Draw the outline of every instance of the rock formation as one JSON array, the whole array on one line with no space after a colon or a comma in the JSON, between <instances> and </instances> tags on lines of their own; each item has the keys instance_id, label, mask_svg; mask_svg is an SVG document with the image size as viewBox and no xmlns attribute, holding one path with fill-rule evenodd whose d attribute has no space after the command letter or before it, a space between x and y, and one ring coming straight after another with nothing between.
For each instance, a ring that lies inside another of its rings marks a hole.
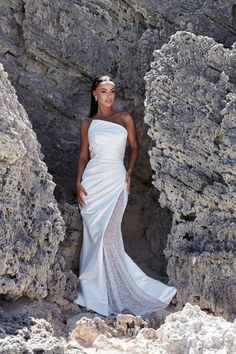
<instances>
[{"instance_id":1,"label":"rock formation","mask_svg":"<svg viewBox=\"0 0 236 354\"><path fill-rule=\"evenodd\" d=\"M170 282L179 288L178 302L180 306L188 300L216 313L231 317L235 311L235 269L234 253L235 249L233 212L234 204L234 151L232 147L234 140L233 124L235 105L235 49L227 50L235 40L236 20L236 6L234 1L164 1L142 0L119 1L95 0L11 0L0 2L0 58L21 102L27 110L31 123L21 105L17 103L15 94L1 68L1 134L1 149L0 153L2 186L1 223L1 295L8 299L16 299L22 296L50 299L62 304L63 296L72 300L75 296L76 279L68 269L78 270L78 255L81 243L81 224L75 204L75 177L76 159L79 149L79 122L87 115L89 106L89 92L92 78L98 74L110 73L116 81L118 90L116 108L129 110L135 118L140 142L140 156L135 173L129 203L124 222L124 235L128 252L152 276L165 275L166 263L161 250L166 247ZM145 121L151 128L149 135L157 144L151 152L151 164L156 172L154 187L151 183L151 170L147 152L153 145L147 134L147 125L143 122L145 88L143 76L150 68L154 50L163 47L156 54L151 73L147 75L147 108ZM199 35L179 34L170 38L178 30L186 30ZM59 202L63 220L53 197L53 192ZM42 154L32 126L42 147ZM53 178L49 176L45 161ZM166 233L170 234L166 246ZM206 35L213 38L200 37Z\"/></svg>"},{"instance_id":2,"label":"rock formation","mask_svg":"<svg viewBox=\"0 0 236 354\"><path fill-rule=\"evenodd\" d=\"M136 118L140 137L148 145L143 119L143 99L145 91L143 77L152 59L153 49L159 48L168 41L170 35L181 29L210 36L227 47L235 41L236 14L234 0L223 2L219 0L201 1L174 0L165 2L148 0L115 1L99 0L86 1L70 0L12 0L0 3L0 59L14 84L21 101L28 112L42 147L46 162L55 179L58 198L71 199L74 187L75 161L79 146L79 120L87 115L89 104L89 91L92 78L100 73L110 72L117 81L118 89L117 106L131 110ZM140 161L140 171L136 173L144 178L150 175L147 164ZM146 156L146 148L141 144L142 157Z\"/></svg>"},{"instance_id":3,"label":"rock formation","mask_svg":"<svg viewBox=\"0 0 236 354\"><path fill-rule=\"evenodd\" d=\"M43 156L40 151L40 147L26 112L23 107L18 101L14 90L7 77L1 64L0 69L0 142L1 147L0 156L0 183L1 189L0 222L1 226L0 231L1 248L0 261L0 295L6 299L15 300L23 296L31 298L44 298L50 295L56 302L64 297L73 298L75 278L66 265L63 256L58 253L60 242L64 239L65 226L53 195L53 191L55 186L45 164L42 160Z\"/></svg>"},{"instance_id":4,"label":"rock formation","mask_svg":"<svg viewBox=\"0 0 236 354\"><path fill-rule=\"evenodd\" d=\"M219 0L198 1L180 0L163 1L143 0L118 1L96 0L89 1L79 0L12 0L0 2L0 59L9 75L21 102L27 111L42 148L47 165L56 185L55 194L59 202L73 203L75 198L75 177L76 159L79 149L79 123L81 118L87 116L89 105L89 92L92 78L101 73L111 73L117 82L117 108L127 109L135 116L140 143L140 156L133 180L133 194L129 204L124 230L128 252L143 266L145 255L135 253L137 242L144 245L152 260L144 268L150 268L160 275L165 273L165 262L159 246L165 247L167 234L171 221L170 211L156 209L157 192L151 184L151 172L147 152L151 147L151 142L146 133L147 127L143 121L145 87L143 77L151 63L153 50L159 48L169 40L170 35L181 29L210 36L228 47L235 41L236 15L236 8L233 0L223 2ZM130 215L138 214L136 228L130 228ZM150 216L154 221L151 225L158 225L158 230L151 227ZM71 214L71 208L62 208ZM81 236L78 228L77 233L77 239ZM71 224L69 217L64 217ZM71 236L67 233L68 241Z\"/></svg>"},{"instance_id":5,"label":"rock formation","mask_svg":"<svg viewBox=\"0 0 236 354\"><path fill-rule=\"evenodd\" d=\"M173 221L165 253L168 258L168 272L171 283L178 288L178 302L183 304L189 301L200 304L201 307L218 314L223 314L230 318L234 318L236 311L236 286L235 277L236 271L235 254L236 250L235 233L236 228L235 219L236 196L235 192L236 172L235 164L236 152L235 146L236 138L236 86L235 82L236 60L236 51L234 45L232 50L226 49L211 38L195 35L188 32L177 32L161 49L154 52L154 60L149 71L145 77L146 82L145 121L150 127L148 134L156 143L149 153L152 168L155 172L153 183L161 193L159 199L161 206L169 208L173 213Z\"/></svg>"},{"instance_id":6,"label":"rock formation","mask_svg":"<svg viewBox=\"0 0 236 354\"><path fill-rule=\"evenodd\" d=\"M78 354L94 353L101 354L107 353L111 354L129 353L152 354L161 353L159 354L219 353L234 353L236 350L236 323L231 323L219 317L211 316L200 310L199 306L194 306L187 304L182 311L177 312L170 315L166 318L165 323L158 328L154 328L148 321L129 315L120 315L110 321L95 317L90 319L85 317L80 318L76 323L74 329L67 335L57 336L54 330L48 321L42 318L28 317L19 312L23 317L15 315L15 328L16 326L16 320L21 322L21 326L7 336L2 330L0 333L0 350L1 354L23 353ZM7 319L1 316L0 323L6 323L10 324L9 315Z\"/></svg>"}]
</instances>

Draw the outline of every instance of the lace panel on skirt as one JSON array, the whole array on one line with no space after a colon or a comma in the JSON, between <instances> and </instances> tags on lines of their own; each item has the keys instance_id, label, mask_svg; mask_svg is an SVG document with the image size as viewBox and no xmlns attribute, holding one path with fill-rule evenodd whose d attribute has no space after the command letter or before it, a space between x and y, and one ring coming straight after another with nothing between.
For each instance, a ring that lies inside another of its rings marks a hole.
<instances>
[{"instance_id":1,"label":"lace panel on skirt","mask_svg":"<svg viewBox=\"0 0 236 354\"><path fill-rule=\"evenodd\" d=\"M121 229L121 223L127 202L126 198L123 190L119 197L104 234L103 244L104 264L106 276L106 280L108 295L109 313L119 314L122 310L128 310L135 315L148 313L160 310L166 307L166 304L141 290L129 273L129 271L126 265L125 252Z\"/></svg>"}]
</instances>

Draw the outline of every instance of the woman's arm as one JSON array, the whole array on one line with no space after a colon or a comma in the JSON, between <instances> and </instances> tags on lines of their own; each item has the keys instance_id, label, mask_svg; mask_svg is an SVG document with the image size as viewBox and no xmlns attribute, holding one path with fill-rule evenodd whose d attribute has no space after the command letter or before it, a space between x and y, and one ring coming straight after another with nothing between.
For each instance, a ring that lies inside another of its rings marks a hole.
<instances>
[{"instance_id":1,"label":"woman's arm","mask_svg":"<svg viewBox=\"0 0 236 354\"><path fill-rule=\"evenodd\" d=\"M135 122L132 116L128 113L126 113L125 121L128 134L128 140L130 148L130 151L129 162L126 177L128 191L130 191L131 185L131 175L133 171L139 152L139 147L136 129Z\"/></svg>"},{"instance_id":2,"label":"woman's arm","mask_svg":"<svg viewBox=\"0 0 236 354\"><path fill-rule=\"evenodd\" d=\"M80 128L80 149L77 166L76 190L77 198L78 203L83 206L85 204L84 200L82 196L83 192L86 196L88 194L87 193L83 186L81 185L81 181L84 170L88 162L89 158L89 153L88 132L89 122L86 118L85 120L81 121Z\"/></svg>"}]
</instances>

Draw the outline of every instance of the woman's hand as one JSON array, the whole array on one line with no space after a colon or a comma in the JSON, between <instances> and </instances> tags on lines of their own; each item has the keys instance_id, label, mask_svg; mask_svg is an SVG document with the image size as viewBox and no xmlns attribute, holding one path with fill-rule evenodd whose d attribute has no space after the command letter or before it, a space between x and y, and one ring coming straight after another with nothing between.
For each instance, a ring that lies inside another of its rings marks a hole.
<instances>
[{"instance_id":1,"label":"woman's hand","mask_svg":"<svg viewBox=\"0 0 236 354\"><path fill-rule=\"evenodd\" d=\"M126 173L126 179L125 179L127 184L127 188L128 192L130 192L131 186L131 172L129 169Z\"/></svg>"},{"instance_id":2,"label":"woman's hand","mask_svg":"<svg viewBox=\"0 0 236 354\"><path fill-rule=\"evenodd\" d=\"M77 201L79 204L79 205L83 206L85 205L85 201L83 197L84 195L87 196L87 192L86 191L80 182L77 186L77 192L76 190L77 194L76 192L77 196Z\"/></svg>"}]
</instances>

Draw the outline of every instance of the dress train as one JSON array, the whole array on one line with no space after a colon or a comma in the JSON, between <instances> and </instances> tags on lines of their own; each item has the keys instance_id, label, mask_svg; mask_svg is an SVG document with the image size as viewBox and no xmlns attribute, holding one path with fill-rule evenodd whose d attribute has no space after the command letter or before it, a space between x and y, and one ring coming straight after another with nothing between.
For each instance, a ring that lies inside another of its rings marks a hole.
<instances>
[{"instance_id":1,"label":"dress train","mask_svg":"<svg viewBox=\"0 0 236 354\"><path fill-rule=\"evenodd\" d=\"M88 133L90 153L91 157L84 171L81 182L88 194L85 198L86 206L80 207L83 223L83 243L80 258L79 294L75 302L80 305L86 307L106 316L112 313L116 314L125 309L136 315L140 315L150 312L158 311L166 307L176 293L176 289L146 275L132 260L125 251L121 231L121 222L128 200L128 192L125 180L126 170L123 162L127 138L127 132L124 127L116 123L95 118L90 125Z\"/></svg>"}]
</instances>

